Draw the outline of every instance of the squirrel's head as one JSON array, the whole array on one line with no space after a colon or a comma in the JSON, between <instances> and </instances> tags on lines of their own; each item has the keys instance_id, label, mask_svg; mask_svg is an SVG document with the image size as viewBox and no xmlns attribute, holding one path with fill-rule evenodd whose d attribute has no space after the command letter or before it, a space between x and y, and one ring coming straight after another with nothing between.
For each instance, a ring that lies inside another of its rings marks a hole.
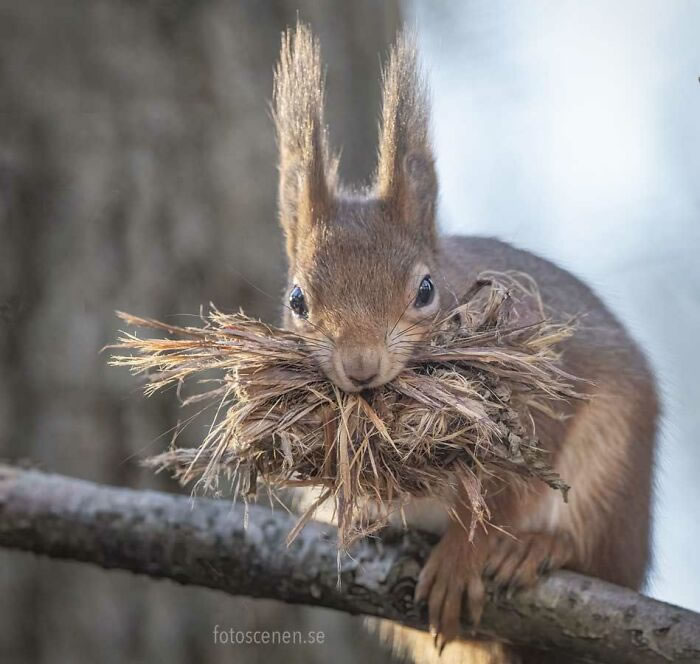
<instances>
[{"instance_id":1,"label":"squirrel's head","mask_svg":"<svg viewBox=\"0 0 700 664\"><path fill-rule=\"evenodd\" d=\"M411 358L415 347L425 336L439 309L441 284L436 261L435 214L437 183L428 129L428 92L418 64L413 38L401 35L391 52L383 80L383 107L378 166L372 187L359 193L342 189L337 180L337 158L330 153L323 117L324 83L318 43L304 25L283 35L281 57L275 75L274 113L280 156L279 211L285 235L289 267L284 326L306 337L322 370L338 387L349 392L382 385L396 376Z\"/></svg>"}]
</instances>

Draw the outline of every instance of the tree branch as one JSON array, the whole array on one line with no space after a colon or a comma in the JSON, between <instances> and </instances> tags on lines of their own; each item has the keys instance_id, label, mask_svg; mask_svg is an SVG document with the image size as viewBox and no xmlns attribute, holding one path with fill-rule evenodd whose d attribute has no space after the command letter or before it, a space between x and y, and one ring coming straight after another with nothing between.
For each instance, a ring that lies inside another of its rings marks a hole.
<instances>
[{"instance_id":1,"label":"tree branch","mask_svg":"<svg viewBox=\"0 0 700 664\"><path fill-rule=\"evenodd\" d=\"M350 613L383 617L426 630L425 616L413 606L411 599L417 575L432 543L418 533L390 534L387 539L362 541L342 563L342 587L337 586L337 559L333 527L310 522L289 548L284 541L295 520L282 510L274 511L258 506L249 506L248 525L244 528L244 507L223 501L190 498L162 493L105 487L84 481L0 465L0 546L89 563L221 590L228 593L331 608ZM700 614L665 604L598 580L560 571L540 583L534 590L520 593L511 600L490 598L477 635L559 652L584 661L639 664L658 662L700 662Z\"/></svg>"}]
</instances>

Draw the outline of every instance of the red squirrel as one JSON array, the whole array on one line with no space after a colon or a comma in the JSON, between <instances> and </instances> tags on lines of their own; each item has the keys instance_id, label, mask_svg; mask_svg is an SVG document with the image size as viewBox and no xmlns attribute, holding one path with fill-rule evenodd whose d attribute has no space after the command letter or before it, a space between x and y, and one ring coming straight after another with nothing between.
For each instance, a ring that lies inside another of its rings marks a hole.
<instances>
[{"instance_id":1,"label":"red squirrel","mask_svg":"<svg viewBox=\"0 0 700 664\"><path fill-rule=\"evenodd\" d=\"M377 169L369 188L353 189L340 184L337 174L338 157L330 151L324 119L324 80L319 45L307 27L301 25L283 35L281 57L275 73L273 112L279 150L279 216L286 240L288 274L283 325L308 337L320 369L341 389L350 392L379 387L396 377L411 357L412 347L423 338L435 313L450 307L483 270L527 272L537 283L544 303L551 312L583 314L578 330L562 346L562 368L586 381L587 399L570 403L563 419L536 412L533 419L541 445L551 452L555 469L572 486L568 503L546 486L533 483L528 489L509 487L487 496L493 528L478 529L472 542L463 525L470 522L469 509L457 494L454 505L462 523L450 518L442 505L416 503L407 523L442 534L419 576L414 599L426 602L432 636L394 625L390 630L397 649L410 651L416 661L428 661L455 639L439 661L544 661L541 656L458 640L461 610L464 605L475 622L480 618L487 583L515 590L533 585L542 574L563 567L636 589L643 583L649 559L650 509L654 447L658 409L654 380L644 356L617 319L585 284L553 263L492 238L440 236L435 228L438 184L429 131L428 88L411 35L400 35L391 51L383 79L383 104Z\"/></svg>"}]
</instances>

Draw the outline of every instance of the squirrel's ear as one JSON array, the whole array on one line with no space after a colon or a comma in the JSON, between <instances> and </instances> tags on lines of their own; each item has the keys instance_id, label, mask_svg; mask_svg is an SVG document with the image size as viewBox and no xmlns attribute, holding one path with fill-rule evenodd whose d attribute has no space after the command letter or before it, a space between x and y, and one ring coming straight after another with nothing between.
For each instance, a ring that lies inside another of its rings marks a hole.
<instances>
[{"instance_id":1,"label":"squirrel's ear","mask_svg":"<svg viewBox=\"0 0 700 664\"><path fill-rule=\"evenodd\" d=\"M378 168L375 186L379 197L386 201L393 216L398 223L408 224L416 234L421 235L428 241L435 242L435 211L437 196L437 180L429 134L429 92L418 59L414 34L400 34L390 53L388 65L383 74L383 108L380 135Z\"/></svg>"},{"instance_id":2,"label":"squirrel's ear","mask_svg":"<svg viewBox=\"0 0 700 664\"><path fill-rule=\"evenodd\" d=\"M296 254L297 238L302 237L312 224L329 219L337 162L329 156L327 132L323 119L324 105L324 78L321 63L319 44L307 26L298 23L295 30L290 29L283 33L280 58L274 75L273 113L279 151L279 212L281 224L286 234L288 254L291 260Z\"/></svg>"}]
</instances>

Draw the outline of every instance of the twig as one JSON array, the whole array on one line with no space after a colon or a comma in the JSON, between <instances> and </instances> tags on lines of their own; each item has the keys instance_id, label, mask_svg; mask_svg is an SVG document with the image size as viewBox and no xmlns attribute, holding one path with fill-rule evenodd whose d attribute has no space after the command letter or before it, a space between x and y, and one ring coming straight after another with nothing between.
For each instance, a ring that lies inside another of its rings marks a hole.
<instances>
[{"instance_id":1,"label":"twig","mask_svg":"<svg viewBox=\"0 0 700 664\"><path fill-rule=\"evenodd\" d=\"M343 561L340 589L337 584L335 529L311 521L288 548L284 541L295 521L286 513L250 505L247 525L244 529L244 507L220 501L184 497L155 492L113 488L61 476L0 466L0 546L99 565L221 590L228 593L332 608L350 613L383 617L426 630L426 619L411 601L416 575L432 544L418 533L392 534L380 541L363 539ZM656 662L700 662L700 615L598 580L560 571L529 591L489 601L477 634L562 653L562 662L577 658L583 661L640 664Z\"/></svg>"}]
</instances>

